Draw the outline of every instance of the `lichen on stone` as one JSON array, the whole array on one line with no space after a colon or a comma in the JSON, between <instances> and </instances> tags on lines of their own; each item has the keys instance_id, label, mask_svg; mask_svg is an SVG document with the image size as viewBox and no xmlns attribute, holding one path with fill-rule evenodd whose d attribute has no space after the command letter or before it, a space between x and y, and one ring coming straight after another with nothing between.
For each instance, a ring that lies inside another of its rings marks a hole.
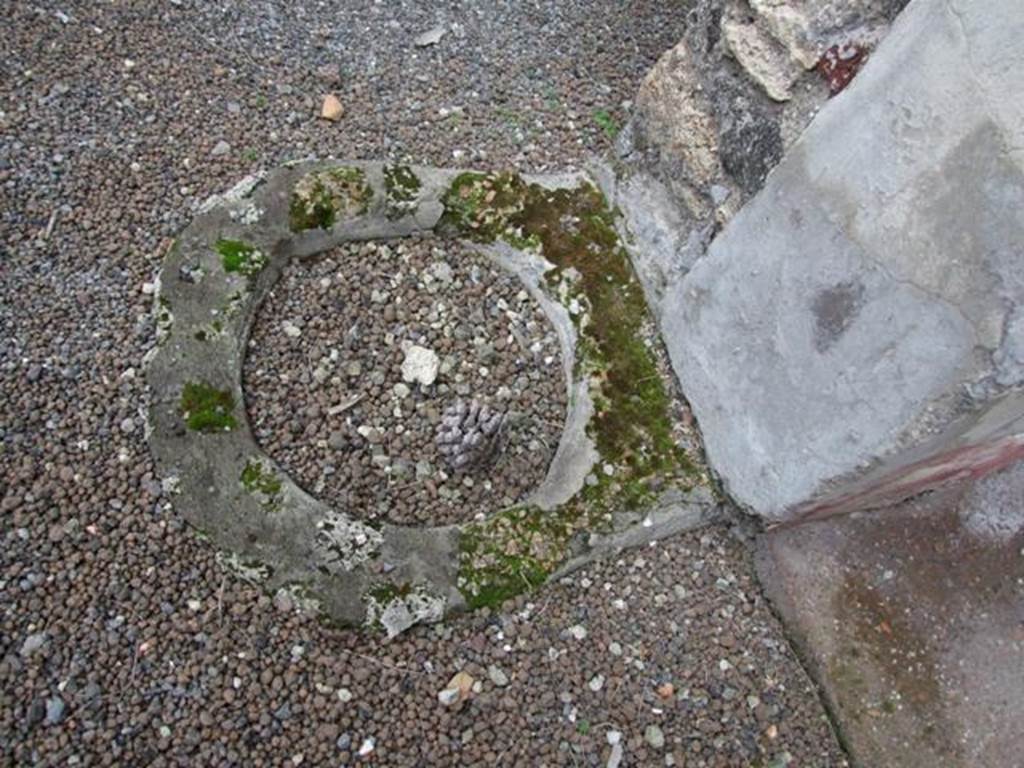
<instances>
[{"instance_id":1,"label":"lichen on stone","mask_svg":"<svg viewBox=\"0 0 1024 768\"><path fill-rule=\"evenodd\" d=\"M407 584L395 585L390 583L378 585L367 592L364 596L366 607L366 625L371 628L384 629L389 640L418 623L431 623L439 621L443 618L447 602L443 596L434 595L424 584Z\"/></svg>"},{"instance_id":2,"label":"lichen on stone","mask_svg":"<svg viewBox=\"0 0 1024 768\"><path fill-rule=\"evenodd\" d=\"M244 489L255 496L262 505L269 508L275 508L280 505L282 487L282 483L279 477L273 472L272 468L265 467L261 459L255 458L247 462L240 476L240 482Z\"/></svg>"},{"instance_id":3,"label":"lichen on stone","mask_svg":"<svg viewBox=\"0 0 1024 768\"><path fill-rule=\"evenodd\" d=\"M291 197L290 210L290 224L292 231L297 232L315 228L330 229L336 222L366 213L373 196L373 190L367 181L365 173L359 168L344 166L309 173L296 184Z\"/></svg>"},{"instance_id":4,"label":"lichen on stone","mask_svg":"<svg viewBox=\"0 0 1024 768\"><path fill-rule=\"evenodd\" d=\"M265 267L268 261L266 255L251 245L242 241L229 239L219 239L216 244L215 248L220 255L225 272L241 274L247 277L255 277Z\"/></svg>"},{"instance_id":5,"label":"lichen on stone","mask_svg":"<svg viewBox=\"0 0 1024 768\"><path fill-rule=\"evenodd\" d=\"M242 291L234 291L228 298L221 311L222 315L226 318L231 318L239 314L244 304L246 297L246 292Z\"/></svg>"},{"instance_id":6,"label":"lichen on stone","mask_svg":"<svg viewBox=\"0 0 1024 768\"><path fill-rule=\"evenodd\" d=\"M193 336L196 340L203 342L208 342L223 336L225 330L223 322L219 319L215 319L210 323L202 326L194 331Z\"/></svg>"},{"instance_id":7,"label":"lichen on stone","mask_svg":"<svg viewBox=\"0 0 1024 768\"><path fill-rule=\"evenodd\" d=\"M173 496L181 494L181 480L179 476L174 474L170 474L161 479L161 487L162 493L166 496Z\"/></svg>"},{"instance_id":8,"label":"lichen on stone","mask_svg":"<svg viewBox=\"0 0 1024 768\"><path fill-rule=\"evenodd\" d=\"M237 426L237 421L234 415L235 399L230 390L221 390L202 382L187 382L183 387L180 405L182 415L188 428L195 431L210 433L229 431Z\"/></svg>"},{"instance_id":9,"label":"lichen on stone","mask_svg":"<svg viewBox=\"0 0 1024 768\"><path fill-rule=\"evenodd\" d=\"M174 321L173 314L171 310L171 303L166 297L160 294L158 289L157 293L155 317L156 323L156 340L158 345L162 344L170 337Z\"/></svg>"},{"instance_id":10,"label":"lichen on stone","mask_svg":"<svg viewBox=\"0 0 1024 768\"><path fill-rule=\"evenodd\" d=\"M316 524L315 546L317 566L325 572L348 571L367 560L377 552L383 540L381 533L370 526L335 512L330 512Z\"/></svg>"},{"instance_id":11,"label":"lichen on stone","mask_svg":"<svg viewBox=\"0 0 1024 768\"><path fill-rule=\"evenodd\" d=\"M218 563L244 580L257 585L266 582L273 574L273 570L269 565L253 559L242 559L237 553L220 551L216 556Z\"/></svg>"},{"instance_id":12,"label":"lichen on stone","mask_svg":"<svg viewBox=\"0 0 1024 768\"><path fill-rule=\"evenodd\" d=\"M243 204L240 208L231 210L229 214L232 219L244 225L249 226L255 224L262 218L264 211L250 201Z\"/></svg>"},{"instance_id":13,"label":"lichen on stone","mask_svg":"<svg viewBox=\"0 0 1024 768\"><path fill-rule=\"evenodd\" d=\"M320 599L307 584L293 582L283 586L277 591L285 593L300 610L304 613L311 616L323 615L323 605Z\"/></svg>"},{"instance_id":14,"label":"lichen on stone","mask_svg":"<svg viewBox=\"0 0 1024 768\"><path fill-rule=\"evenodd\" d=\"M242 179L230 189L223 193L212 195L200 204L199 214L205 214L220 206L225 206L233 208L250 197L255 190L262 182L266 176L265 172L261 171L255 174L251 174Z\"/></svg>"},{"instance_id":15,"label":"lichen on stone","mask_svg":"<svg viewBox=\"0 0 1024 768\"><path fill-rule=\"evenodd\" d=\"M383 169L387 206L386 214L389 219L398 219L415 212L417 207L422 183L410 166L404 165L386 165Z\"/></svg>"}]
</instances>

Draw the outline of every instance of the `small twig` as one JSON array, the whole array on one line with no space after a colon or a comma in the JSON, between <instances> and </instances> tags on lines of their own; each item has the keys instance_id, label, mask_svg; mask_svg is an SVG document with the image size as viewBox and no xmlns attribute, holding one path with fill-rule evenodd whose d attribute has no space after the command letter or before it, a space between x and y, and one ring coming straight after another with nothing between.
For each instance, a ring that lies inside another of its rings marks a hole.
<instances>
[{"instance_id":1,"label":"small twig","mask_svg":"<svg viewBox=\"0 0 1024 768\"><path fill-rule=\"evenodd\" d=\"M187 16L183 14L179 17L181 21L193 31L199 39L219 50L230 58L232 52L215 40L209 39L195 26ZM251 57L245 49L240 46L234 46L234 52L240 55L248 61L255 71L259 72L261 69L260 65Z\"/></svg>"},{"instance_id":2,"label":"small twig","mask_svg":"<svg viewBox=\"0 0 1024 768\"><path fill-rule=\"evenodd\" d=\"M526 577L522 569L516 569L518 574L522 580L525 586L527 591L532 590L534 586Z\"/></svg>"},{"instance_id":3,"label":"small twig","mask_svg":"<svg viewBox=\"0 0 1024 768\"><path fill-rule=\"evenodd\" d=\"M42 234L42 239L45 241L49 239L54 229L59 213L59 208L55 208L51 214L44 232Z\"/></svg>"},{"instance_id":4,"label":"small twig","mask_svg":"<svg viewBox=\"0 0 1024 768\"><path fill-rule=\"evenodd\" d=\"M362 400L364 394L360 393L346 401L336 406L333 406L328 409L328 415L333 416L339 415L350 409Z\"/></svg>"},{"instance_id":5,"label":"small twig","mask_svg":"<svg viewBox=\"0 0 1024 768\"><path fill-rule=\"evenodd\" d=\"M227 578L227 574L224 574L218 591L218 605L217 609L218 617L218 627L223 627L223 600L224 590Z\"/></svg>"},{"instance_id":6,"label":"small twig","mask_svg":"<svg viewBox=\"0 0 1024 768\"><path fill-rule=\"evenodd\" d=\"M509 329L515 339L520 346L524 353L528 353L530 350L526 340L514 325L510 325Z\"/></svg>"},{"instance_id":7,"label":"small twig","mask_svg":"<svg viewBox=\"0 0 1024 768\"><path fill-rule=\"evenodd\" d=\"M536 620L549 606L551 602L551 597L549 596L541 607L533 616L533 620Z\"/></svg>"}]
</instances>

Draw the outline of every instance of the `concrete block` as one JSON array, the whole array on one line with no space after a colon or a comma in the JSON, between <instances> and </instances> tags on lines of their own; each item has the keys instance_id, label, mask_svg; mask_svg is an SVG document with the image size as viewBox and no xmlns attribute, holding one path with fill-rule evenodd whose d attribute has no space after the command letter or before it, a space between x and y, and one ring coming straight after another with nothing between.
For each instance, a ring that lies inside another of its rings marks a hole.
<instances>
[{"instance_id":1,"label":"concrete block","mask_svg":"<svg viewBox=\"0 0 1024 768\"><path fill-rule=\"evenodd\" d=\"M957 476L983 474L1024 456L1024 83L1024 17L1016 0L916 0L907 7L857 80L823 109L756 196L734 218L687 275L666 290L660 318L671 358L703 432L709 459L735 500L772 521L825 516L899 499Z\"/></svg>"}]
</instances>

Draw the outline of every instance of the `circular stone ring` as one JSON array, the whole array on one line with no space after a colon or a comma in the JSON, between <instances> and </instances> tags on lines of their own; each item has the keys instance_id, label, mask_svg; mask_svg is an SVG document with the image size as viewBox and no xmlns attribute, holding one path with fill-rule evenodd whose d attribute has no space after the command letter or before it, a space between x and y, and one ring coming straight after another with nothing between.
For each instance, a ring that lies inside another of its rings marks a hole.
<instances>
[{"instance_id":1,"label":"circular stone ring","mask_svg":"<svg viewBox=\"0 0 1024 768\"><path fill-rule=\"evenodd\" d=\"M391 637L418 622L439 620L449 611L494 605L611 549L642 543L705 522L716 506L705 472L683 451L671 428L673 401L650 346L646 303L602 193L583 176L535 177L368 163L323 161L298 163L244 181L208 201L168 252L156 290L157 343L146 363L150 391L149 442L166 490L189 523L214 541L226 565L271 591L285 590L299 605L339 623L380 625ZM256 310L291 259L309 257L344 243L428 234L464 239L517 276L544 311L558 335L569 402L558 447L543 481L516 507L488 511L484 519L465 524L415 528L365 522L304 492L257 444L245 410L241 370Z\"/></svg>"}]
</instances>

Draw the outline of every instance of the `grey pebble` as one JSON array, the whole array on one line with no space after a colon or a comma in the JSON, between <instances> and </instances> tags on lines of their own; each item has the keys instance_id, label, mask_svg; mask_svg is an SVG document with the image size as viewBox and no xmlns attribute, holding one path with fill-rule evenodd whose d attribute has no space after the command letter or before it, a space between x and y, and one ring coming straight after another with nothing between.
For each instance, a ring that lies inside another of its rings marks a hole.
<instances>
[{"instance_id":1,"label":"grey pebble","mask_svg":"<svg viewBox=\"0 0 1024 768\"><path fill-rule=\"evenodd\" d=\"M28 709L26 715L26 725L31 728L43 720L46 715L47 709L47 704L41 697L33 700Z\"/></svg>"},{"instance_id":2,"label":"grey pebble","mask_svg":"<svg viewBox=\"0 0 1024 768\"><path fill-rule=\"evenodd\" d=\"M509 683L509 679L506 673L500 668L495 665L490 665L488 668L488 677L495 686L500 687L506 687Z\"/></svg>"},{"instance_id":3,"label":"grey pebble","mask_svg":"<svg viewBox=\"0 0 1024 768\"><path fill-rule=\"evenodd\" d=\"M47 725L56 725L63 721L65 715L66 707L65 702L59 697L55 696L47 700L45 710L45 719Z\"/></svg>"},{"instance_id":4,"label":"grey pebble","mask_svg":"<svg viewBox=\"0 0 1024 768\"><path fill-rule=\"evenodd\" d=\"M654 749L662 749L665 744L665 737L660 727L656 725L652 724L645 729L644 736L645 741Z\"/></svg>"},{"instance_id":5,"label":"grey pebble","mask_svg":"<svg viewBox=\"0 0 1024 768\"><path fill-rule=\"evenodd\" d=\"M23 642L20 651L20 655L26 659L34 655L45 647L48 641L47 633L42 632L29 635Z\"/></svg>"}]
</instances>

